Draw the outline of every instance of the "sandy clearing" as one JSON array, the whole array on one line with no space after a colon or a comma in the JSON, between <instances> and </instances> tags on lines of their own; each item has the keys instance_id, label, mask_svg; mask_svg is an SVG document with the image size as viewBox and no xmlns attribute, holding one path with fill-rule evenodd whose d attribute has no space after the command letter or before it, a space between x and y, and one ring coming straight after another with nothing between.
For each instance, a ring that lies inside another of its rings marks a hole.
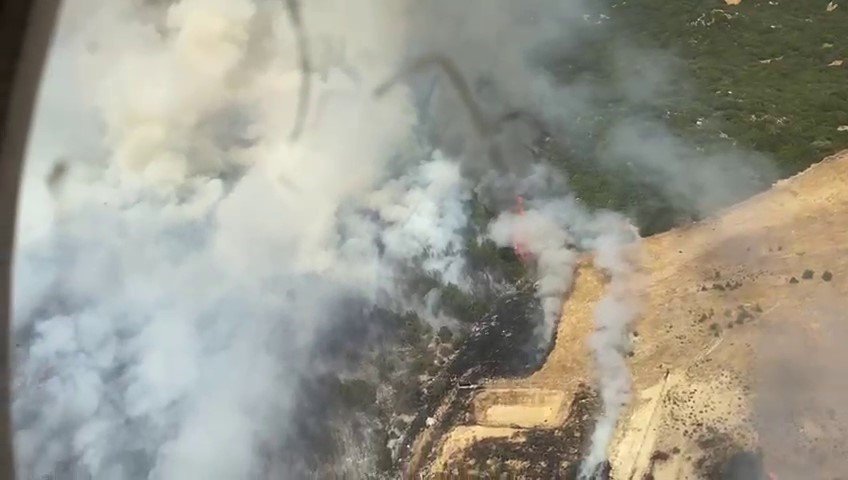
<instances>
[{"instance_id":1,"label":"sandy clearing","mask_svg":"<svg viewBox=\"0 0 848 480\"><path fill-rule=\"evenodd\" d=\"M491 388L485 390L476 396L473 402L474 408L474 417L478 425L493 426L515 426L527 428L538 426L554 426L562 422L564 412L563 405L567 398L565 392L561 390L531 389L503 389Z\"/></svg>"}]
</instances>

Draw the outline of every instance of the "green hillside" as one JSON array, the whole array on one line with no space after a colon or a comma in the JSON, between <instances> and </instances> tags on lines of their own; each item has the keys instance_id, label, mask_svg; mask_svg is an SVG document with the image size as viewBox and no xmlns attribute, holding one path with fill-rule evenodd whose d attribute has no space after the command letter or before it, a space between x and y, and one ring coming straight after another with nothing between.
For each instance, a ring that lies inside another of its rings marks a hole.
<instances>
[{"instance_id":1,"label":"green hillside","mask_svg":"<svg viewBox=\"0 0 848 480\"><path fill-rule=\"evenodd\" d=\"M848 39L848 3L828 11L828 1L744 0L738 6L728 6L721 0L621 0L608 3L605 21L614 23L614 28L596 29L604 33L588 35L584 47L561 58L555 70L566 82L589 79L593 84L610 86L596 101L599 111L606 112L594 127L594 137L603 138L607 123L625 111L657 119L688 141L708 149L725 144L762 153L770 158L779 177L789 177L834 152L848 148ZM591 206L609 208L631 214L646 235L664 230L698 216L662 196L657 189L622 172L599 168L592 152L557 151L551 156L564 164L578 195ZM621 45L647 51L670 52L667 58L670 73L648 105L635 105L622 95Z\"/></svg>"}]
</instances>

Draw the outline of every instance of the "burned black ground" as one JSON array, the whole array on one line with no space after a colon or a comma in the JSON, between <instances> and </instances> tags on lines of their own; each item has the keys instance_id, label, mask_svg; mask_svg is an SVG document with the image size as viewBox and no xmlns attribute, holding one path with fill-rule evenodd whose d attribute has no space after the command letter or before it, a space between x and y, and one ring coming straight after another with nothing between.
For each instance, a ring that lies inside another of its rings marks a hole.
<instances>
[{"instance_id":1,"label":"burned black ground","mask_svg":"<svg viewBox=\"0 0 848 480\"><path fill-rule=\"evenodd\" d=\"M544 344L536 332L542 321L543 314L532 285L525 285L500 298L489 313L482 318L472 327L471 332L458 347L455 355L446 367L426 386L422 401L423 405L419 410L404 436L404 441L398 455L400 465L408 462L413 443L426 426L427 419L435 417L440 407L444 408L433 428L432 440L422 447L426 451L453 425L461 424L476 386L487 379L524 377L531 374L543 364L554 343Z\"/></svg>"},{"instance_id":2,"label":"burned black ground","mask_svg":"<svg viewBox=\"0 0 848 480\"><path fill-rule=\"evenodd\" d=\"M461 475L476 472L486 478L498 478L505 473L509 478L552 479L577 479L581 460L587 451L596 415L600 410L600 402L596 393L586 385L582 385L575 396L567 418L562 426L554 429L531 429L518 434L512 438L485 439L476 443L460 458L453 459L447 470L451 475ZM608 465L605 466L603 476L608 476Z\"/></svg>"}]
</instances>

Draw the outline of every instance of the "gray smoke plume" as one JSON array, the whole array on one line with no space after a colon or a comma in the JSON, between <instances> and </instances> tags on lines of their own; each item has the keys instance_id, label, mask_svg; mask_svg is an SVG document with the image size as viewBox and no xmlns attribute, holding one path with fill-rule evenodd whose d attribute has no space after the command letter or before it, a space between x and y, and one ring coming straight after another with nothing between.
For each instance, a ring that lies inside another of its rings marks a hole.
<instances>
[{"instance_id":1,"label":"gray smoke plume","mask_svg":"<svg viewBox=\"0 0 848 480\"><path fill-rule=\"evenodd\" d=\"M595 330L588 342L593 350L603 408L603 413L597 420L592 436L590 450L581 468L581 475L588 477L607 459L607 449L612 439L619 418L630 400L631 377L626 357L630 349L631 324L637 319L639 312L635 259L631 257L639 239L628 223L622 223L621 219L610 218L602 235L593 242L594 264L609 276L609 282L606 293L595 308Z\"/></svg>"},{"instance_id":2,"label":"gray smoke plume","mask_svg":"<svg viewBox=\"0 0 848 480\"><path fill-rule=\"evenodd\" d=\"M317 337L337 326L347 298L412 307L398 284L402 267L414 261L444 282L467 283L462 253L467 201L475 193L499 213L509 209L517 194L529 197L525 215L504 212L490 227L489 235L501 245L513 246L517 236L534 255L546 321L539 338L549 340L579 251L594 251L612 278L612 299L599 306L596 357L607 410L602 423L614 425L627 378L618 338L633 314L615 286L628 275L619 265L620 223L584 208L550 169L536 167L532 144L543 134L574 139L575 147L598 150L600 165L634 164L631 174L653 180L672 197L708 186L740 192L754 187L741 178L734 184L711 184L719 173L708 166L696 176L679 162L682 151L688 164L715 160L636 116L621 118L601 146L579 140L603 93L588 79L557 79L545 66L552 54L581 49L580 39L604 29L591 8L578 0L375 1L357 5L341 0L311 0L292 11L291 3L265 0L66 1L42 88L24 176L15 263L14 319L17 364L13 403L18 461L23 479L59 474L75 478L263 478L292 472L280 443L291 423L297 380L312 368L308 361ZM446 55L470 88L480 109L475 120L438 72L416 72L375 99L374 90L420 57ZM625 81L634 99L647 103L653 81ZM719 156L727 168L748 158L734 153ZM503 162L492 162L490 146L495 145ZM364 466L348 458L349 468L360 473ZM488 124L484 140L474 129ZM606 449L601 435L594 451Z\"/></svg>"}]
</instances>

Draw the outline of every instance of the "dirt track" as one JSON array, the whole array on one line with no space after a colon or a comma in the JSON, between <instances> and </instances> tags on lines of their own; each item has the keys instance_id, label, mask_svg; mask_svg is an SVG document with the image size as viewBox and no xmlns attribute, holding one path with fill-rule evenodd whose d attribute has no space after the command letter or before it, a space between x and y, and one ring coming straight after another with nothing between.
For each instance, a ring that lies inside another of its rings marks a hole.
<instances>
[{"instance_id":1,"label":"dirt track","mask_svg":"<svg viewBox=\"0 0 848 480\"><path fill-rule=\"evenodd\" d=\"M634 395L610 450L613 479L721 478L730 458L745 451L762 457L767 469L789 479L809 471L810 458L814 458L816 473L827 479L844 472L848 441L845 395L830 395L836 386L822 365L841 364L848 356L840 353L843 314L848 306L848 152L842 152L750 199L702 222L645 239L640 248L644 277L644 309L634 336L635 348L631 363ZM512 435L519 441L525 431L559 428L581 383L591 383L591 363L585 341L592 328L592 309L605 290L602 276L587 265L582 267L564 309L555 347L542 369L526 379L492 382L473 399L474 425L451 431L439 444L441 454L430 468L436 472L476 441L491 435ZM814 401L799 400L791 409L785 408L785 381L768 384L769 371L782 377L781 362L789 360L805 383L787 394L816 393ZM762 419L781 426L773 433L762 427ZM822 382L813 381L820 371ZM779 414L779 421L766 417Z\"/></svg>"}]
</instances>

